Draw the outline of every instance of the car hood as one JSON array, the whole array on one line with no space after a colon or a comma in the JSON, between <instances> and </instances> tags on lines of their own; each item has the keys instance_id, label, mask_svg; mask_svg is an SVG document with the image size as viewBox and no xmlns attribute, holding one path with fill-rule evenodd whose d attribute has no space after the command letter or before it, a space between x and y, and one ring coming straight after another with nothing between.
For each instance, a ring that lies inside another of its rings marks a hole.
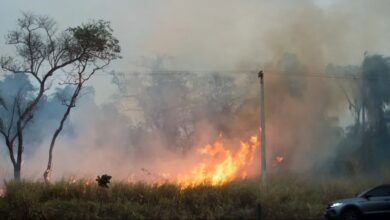
<instances>
[{"instance_id":1,"label":"car hood","mask_svg":"<svg viewBox=\"0 0 390 220\"><path fill-rule=\"evenodd\" d=\"M355 197L351 198L348 198L337 200L330 203L350 203L348 204L355 203L365 201L366 201L366 199L359 197Z\"/></svg>"}]
</instances>

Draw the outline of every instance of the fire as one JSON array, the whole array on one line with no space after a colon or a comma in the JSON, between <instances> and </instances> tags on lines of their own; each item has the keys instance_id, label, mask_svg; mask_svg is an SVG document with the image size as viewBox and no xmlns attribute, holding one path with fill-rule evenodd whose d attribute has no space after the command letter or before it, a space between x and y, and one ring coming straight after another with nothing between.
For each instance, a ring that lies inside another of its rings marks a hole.
<instances>
[{"instance_id":1,"label":"fire","mask_svg":"<svg viewBox=\"0 0 390 220\"><path fill-rule=\"evenodd\" d=\"M76 183L77 179L76 181L76 177L72 176L69 181L69 184L73 184Z\"/></svg>"},{"instance_id":2,"label":"fire","mask_svg":"<svg viewBox=\"0 0 390 220\"><path fill-rule=\"evenodd\" d=\"M2 188L0 188L0 198L4 198L5 194L5 190Z\"/></svg>"},{"instance_id":3,"label":"fire","mask_svg":"<svg viewBox=\"0 0 390 220\"><path fill-rule=\"evenodd\" d=\"M93 182L91 181L93 180L89 179L85 181L84 186L87 187L91 186Z\"/></svg>"},{"instance_id":4,"label":"fire","mask_svg":"<svg viewBox=\"0 0 390 220\"><path fill-rule=\"evenodd\" d=\"M235 151L232 149L226 149L222 136L221 134L219 138L214 144L209 144L203 147L197 148L195 152L203 157L204 160L194 167L188 175L179 176L177 182L181 187L185 188L190 186L194 186L202 184L209 184L214 186L221 185L238 178L246 178L248 174L246 169L252 164L255 156L256 149L258 145L258 140L257 136L252 136L248 142L242 141L241 140L239 149Z\"/></svg>"},{"instance_id":5,"label":"fire","mask_svg":"<svg viewBox=\"0 0 390 220\"><path fill-rule=\"evenodd\" d=\"M282 163L284 161L284 157L282 156L276 156L275 159L277 163Z\"/></svg>"},{"instance_id":6,"label":"fire","mask_svg":"<svg viewBox=\"0 0 390 220\"><path fill-rule=\"evenodd\" d=\"M130 184L136 182L134 175L133 173L131 176L130 174L127 178L127 183Z\"/></svg>"}]
</instances>

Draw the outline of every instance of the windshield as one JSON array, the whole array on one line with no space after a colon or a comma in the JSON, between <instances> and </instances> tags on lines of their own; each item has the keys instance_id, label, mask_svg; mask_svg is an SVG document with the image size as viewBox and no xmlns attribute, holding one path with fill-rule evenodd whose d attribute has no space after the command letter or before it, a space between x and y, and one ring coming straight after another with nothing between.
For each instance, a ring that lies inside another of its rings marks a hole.
<instances>
[{"instance_id":1,"label":"windshield","mask_svg":"<svg viewBox=\"0 0 390 220\"><path fill-rule=\"evenodd\" d=\"M370 191L375 188L371 188L369 189L364 191L357 195L357 197L364 197L364 195L365 195Z\"/></svg>"},{"instance_id":2,"label":"windshield","mask_svg":"<svg viewBox=\"0 0 390 220\"><path fill-rule=\"evenodd\" d=\"M389 196L390 194L390 186L386 185L382 185L374 188L368 189L370 190L365 191L358 195L359 197L372 196L376 197L377 196Z\"/></svg>"}]
</instances>

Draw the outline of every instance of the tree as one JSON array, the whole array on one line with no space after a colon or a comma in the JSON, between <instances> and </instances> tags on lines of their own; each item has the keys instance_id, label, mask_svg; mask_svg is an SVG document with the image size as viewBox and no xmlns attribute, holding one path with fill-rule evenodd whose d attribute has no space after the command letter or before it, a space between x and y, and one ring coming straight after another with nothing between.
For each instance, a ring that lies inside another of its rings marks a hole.
<instances>
[{"instance_id":1,"label":"tree","mask_svg":"<svg viewBox=\"0 0 390 220\"><path fill-rule=\"evenodd\" d=\"M210 130L215 131L215 137L221 132L227 136L235 134L233 121L238 120L235 114L239 106L246 100L245 93L240 94L234 76L226 75L215 72L211 74L203 75L185 71L170 71L163 68L161 63L163 62L162 58L159 58L149 66L151 73L140 73L126 74L113 72L113 83L117 85L121 95L118 99L127 105L122 108L126 111L132 111L138 119L143 120L129 133L134 132L132 141L144 144L147 139L158 139L161 146L166 146L172 150L185 153L193 147L195 141L201 139L205 129L199 129L205 124L209 125Z\"/></svg>"},{"instance_id":2,"label":"tree","mask_svg":"<svg viewBox=\"0 0 390 220\"><path fill-rule=\"evenodd\" d=\"M372 168L380 166L389 166L389 161L386 155L388 155L390 151L389 145L390 137L388 129L388 122L386 118L385 111L387 110L390 103L390 87L387 85L390 80L390 58L379 55L372 55L370 56L365 56L362 66L362 91L364 116L366 122L363 135L363 141L360 153L361 154L362 168L367 170L372 171Z\"/></svg>"},{"instance_id":3,"label":"tree","mask_svg":"<svg viewBox=\"0 0 390 220\"><path fill-rule=\"evenodd\" d=\"M54 135L49 155L51 155L55 140L62 129L62 126L75 102L84 82L88 80L96 71L107 65L110 61L119 57L120 49L118 40L112 36L112 30L108 22L99 20L68 29L60 33L57 30L54 20L46 16L38 16L31 13L24 13L22 18L18 19L18 30L12 31L7 35L7 43L14 46L16 50L15 56L1 57L0 64L2 69L17 74L25 74L29 76L38 87L37 92L33 94L33 98L23 103L21 97L15 99L15 104L13 109L16 113L14 119L16 123L15 129L4 126L0 126L0 132L4 137L14 169L14 179L20 179L21 171L22 158L24 147L24 133L25 129L33 117L38 105L51 85L55 82L55 78L58 74L65 73L66 84L72 83L77 86L74 92L74 101L71 100L59 126ZM17 150L15 159L14 151L15 146Z\"/></svg>"},{"instance_id":4,"label":"tree","mask_svg":"<svg viewBox=\"0 0 390 220\"><path fill-rule=\"evenodd\" d=\"M337 83L346 100L348 104L348 108L351 114L354 118L354 124L348 128L353 134L351 135L360 135L363 133L363 129L361 125L364 124L362 115L363 111L363 100L362 96L363 84L362 80L358 77L355 76L360 75L362 71L360 66L335 66L331 64L327 66L326 71L327 74L335 75L339 75L343 76L348 77L349 80L345 82L339 80Z\"/></svg>"},{"instance_id":5,"label":"tree","mask_svg":"<svg viewBox=\"0 0 390 220\"><path fill-rule=\"evenodd\" d=\"M390 65L389 58L385 58L380 55L374 55L370 56L366 56L363 62L362 67L363 90L364 106L367 111L368 121L368 125L371 132L380 135L388 136L388 133L385 119L384 114L385 107L390 103L390 88L388 85L390 78Z\"/></svg>"}]
</instances>

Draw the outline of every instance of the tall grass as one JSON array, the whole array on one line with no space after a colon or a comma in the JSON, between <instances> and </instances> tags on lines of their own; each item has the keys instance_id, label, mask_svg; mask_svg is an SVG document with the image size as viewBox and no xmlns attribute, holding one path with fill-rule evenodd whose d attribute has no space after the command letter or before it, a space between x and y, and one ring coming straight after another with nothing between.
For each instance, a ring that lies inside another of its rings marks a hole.
<instances>
[{"instance_id":1,"label":"tall grass","mask_svg":"<svg viewBox=\"0 0 390 220\"><path fill-rule=\"evenodd\" d=\"M322 215L328 202L337 199L352 196L361 191L379 183L367 181L363 178L329 180L321 179L312 179L293 176L275 177L270 178L266 187L261 187L259 179L253 179L233 182L217 187L204 185L182 189L175 185L167 183L160 185L141 183L129 183L115 182L107 189L99 187L94 183L86 180L68 181L64 180L49 185L39 182L22 181L18 182L13 181L5 183L5 196L0 199L0 219L157 219L259 219L259 203L261 207L261 219L323 219Z\"/></svg>"}]
</instances>

